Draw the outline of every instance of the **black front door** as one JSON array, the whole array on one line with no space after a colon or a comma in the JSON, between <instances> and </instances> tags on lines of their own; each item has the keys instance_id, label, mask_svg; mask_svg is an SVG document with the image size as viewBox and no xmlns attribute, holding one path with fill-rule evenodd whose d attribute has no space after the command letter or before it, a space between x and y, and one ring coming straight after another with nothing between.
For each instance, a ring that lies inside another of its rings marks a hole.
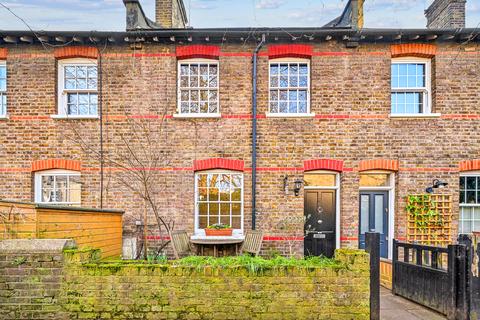
<instances>
[{"instance_id":1,"label":"black front door","mask_svg":"<svg viewBox=\"0 0 480 320\"><path fill-rule=\"evenodd\" d=\"M376 232L380 233L380 255L384 258L388 258L388 191L362 191L360 194L360 216L359 239L359 246L361 249L365 249L365 232Z\"/></svg>"},{"instance_id":2,"label":"black front door","mask_svg":"<svg viewBox=\"0 0 480 320\"><path fill-rule=\"evenodd\" d=\"M322 255L328 257L333 257L335 249L336 238L336 234L335 230L336 226L336 190L305 190L305 204L304 208L305 222L304 254L307 256L318 256Z\"/></svg>"}]
</instances>

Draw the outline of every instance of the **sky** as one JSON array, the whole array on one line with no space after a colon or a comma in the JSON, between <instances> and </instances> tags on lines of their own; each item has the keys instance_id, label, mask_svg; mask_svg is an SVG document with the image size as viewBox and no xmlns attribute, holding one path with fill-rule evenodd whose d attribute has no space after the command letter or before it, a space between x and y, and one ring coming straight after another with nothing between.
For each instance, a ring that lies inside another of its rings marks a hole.
<instances>
[{"instance_id":1,"label":"sky","mask_svg":"<svg viewBox=\"0 0 480 320\"><path fill-rule=\"evenodd\" d=\"M320 27L341 14L347 0L184 0L190 23L193 28L226 27ZM75 30L100 30L121 31L125 29L125 10L122 0L0 0L0 30L15 30L28 29L25 24L1 5L5 5L26 22L32 29L41 30L60 30L64 31ZM423 28L427 24L423 12L433 0L366 0L364 9L365 19L365 27L376 28ZM480 0L467 0L467 27L475 28L480 26ZM140 0L147 16L154 20L154 12L155 0Z\"/></svg>"}]
</instances>

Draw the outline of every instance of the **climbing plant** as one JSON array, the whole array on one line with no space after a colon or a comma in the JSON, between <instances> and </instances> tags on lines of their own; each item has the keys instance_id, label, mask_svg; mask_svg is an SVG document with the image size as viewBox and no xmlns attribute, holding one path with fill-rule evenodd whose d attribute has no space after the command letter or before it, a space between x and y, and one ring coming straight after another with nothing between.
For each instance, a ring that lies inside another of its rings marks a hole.
<instances>
[{"instance_id":1,"label":"climbing plant","mask_svg":"<svg viewBox=\"0 0 480 320\"><path fill-rule=\"evenodd\" d=\"M446 246L450 241L451 235L451 223L452 217L451 204L451 195L427 194L414 194L407 196L406 208L408 223L407 237L409 242L417 242L422 244Z\"/></svg>"}]
</instances>

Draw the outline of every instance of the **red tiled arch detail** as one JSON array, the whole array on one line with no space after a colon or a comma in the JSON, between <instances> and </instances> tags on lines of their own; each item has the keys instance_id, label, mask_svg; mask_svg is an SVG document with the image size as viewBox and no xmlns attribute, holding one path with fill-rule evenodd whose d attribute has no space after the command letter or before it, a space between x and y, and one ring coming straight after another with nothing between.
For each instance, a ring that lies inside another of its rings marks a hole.
<instances>
[{"instance_id":1,"label":"red tiled arch detail","mask_svg":"<svg viewBox=\"0 0 480 320\"><path fill-rule=\"evenodd\" d=\"M398 171L399 169L399 164L398 160L376 159L372 159L374 160L365 160L360 162L359 167L359 171L377 170L381 170Z\"/></svg>"},{"instance_id":2,"label":"red tiled arch detail","mask_svg":"<svg viewBox=\"0 0 480 320\"><path fill-rule=\"evenodd\" d=\"M313 47L309 45L292 44L288 45L274 45L268 46L268 55L269 59L283 58L288 57L307 58L311 58L313 54Z\"/></svg>"},{"instance_id":3,"label":"red tiled arch detail","mask_svg":"<svg viewBox=\"0 0 480 320\"><path fill-rule=\"evenodd\" d=\"M396 45L391 45L391 54L392 58L412 56L417 57L428 58L432 58L436 55L437 51L437 47L435 45L427 44L398 44Z\"/></svg>"},{"instance_id":4,"label":"red tiled arch detail","mask_svg":"<svg viewBox=\"0 0 480 320\"><path fill-rule=\"evenodd\" d=\"M80 171L81 169L81 162L76 160L58 159L46 159L44 160L39 160L33 161L31 168L32 173L33 172L53 169L62 169L76 171Z\"/></svg>"},{"instance_id":5,"label":"red tiled arch detail","mask_svg":"<svg viewBox=\"0 0 480 320\"><path fill-rule=\"evenodd\" d=\"M239 160L220 158L209 158L211 159L198 160L194 160L194 171L198 171L214 169L224 169L238 171L244 171L244 160Z\"/></svg>"},{"instance_id":6,"label":"red tiled arch detail","mask_svg":"<svg viewBox=\"0 0 480 320\"><path fill-rule=\"evenodd\" d=\"M329 170L333 171L342 172L343 170L344 162L343 160L327 159L314 159L310 160L305 160L304 163L304 171L321 170Z\"/></svg>"},{"instance_id":7,"label":"red tiled arch detail","mask_svg":"<svg viewBox=\"0 0 480 320\"><path fill-rule=\"evenodd\" d=\"M207 45L190 45L188 46L182 46L176 48L176 53L177 59L204 58L209 59L218 59L221 50L219 46Z\"/></svg>"},{"instance_id":8,"label":"red tiled arch detail","mask_svg":"<svg viewBox=\"0 0 480 320\"><path fill-rule=\"evenodd\" d=\"M72 46L68 47L64 47L56 48L54 51L54 55L56 59L79 58L84 58L97 59L98 57L98 52L97 48L93 47L81 46Z\"/></svg>"},{"instance_id":9,"label":"red tiled arch detail","mask_svg":"<svg viewBox=\"0 0 480 320\"><path fill-rule=\"evenodd\" d=\"M459 171L473 171L480 170L480 160L476 159L477 160L473 160L461 161L459 165Z\"/></svg>"},{"instance_id":10,"label":"red tiled arch detail","mask_svg":"<svg viewBox=\"0 0 480 320\"><path fill-rule=\"evenodd\" d=\"M7 48L0 48L0 60L5 60L7 57L7 52L8 52Z\"/></svg>"}]
</instances>

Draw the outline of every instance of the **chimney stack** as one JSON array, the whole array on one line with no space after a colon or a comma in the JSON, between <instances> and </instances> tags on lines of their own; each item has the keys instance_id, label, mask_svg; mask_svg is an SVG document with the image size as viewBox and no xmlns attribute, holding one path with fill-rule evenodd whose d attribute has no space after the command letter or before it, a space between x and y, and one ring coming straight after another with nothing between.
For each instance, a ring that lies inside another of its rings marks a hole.
<instances>
[{"instance_id":1,"label":"chimney stack","mask_svg":"<svg viewBox=\"0 0 480 320\"><path fill-rule=\"evenodd\" d=\"M155 0L156 24L162 26L162 28L186 28L188 21L184 4L182 0Z\"/></svg>"},{"instance_id":2,"label":"chimney stack","mask_svg":"<svg viewBox=\"0 0 480 320\"><path fill-rule=\"evenodd\" d=\"M448 29L465 28L465 22L466 0L434 0L432 4L425 11L425 15L427 19L427 28L434 29Z\"/></svg>"}]
</instances>

